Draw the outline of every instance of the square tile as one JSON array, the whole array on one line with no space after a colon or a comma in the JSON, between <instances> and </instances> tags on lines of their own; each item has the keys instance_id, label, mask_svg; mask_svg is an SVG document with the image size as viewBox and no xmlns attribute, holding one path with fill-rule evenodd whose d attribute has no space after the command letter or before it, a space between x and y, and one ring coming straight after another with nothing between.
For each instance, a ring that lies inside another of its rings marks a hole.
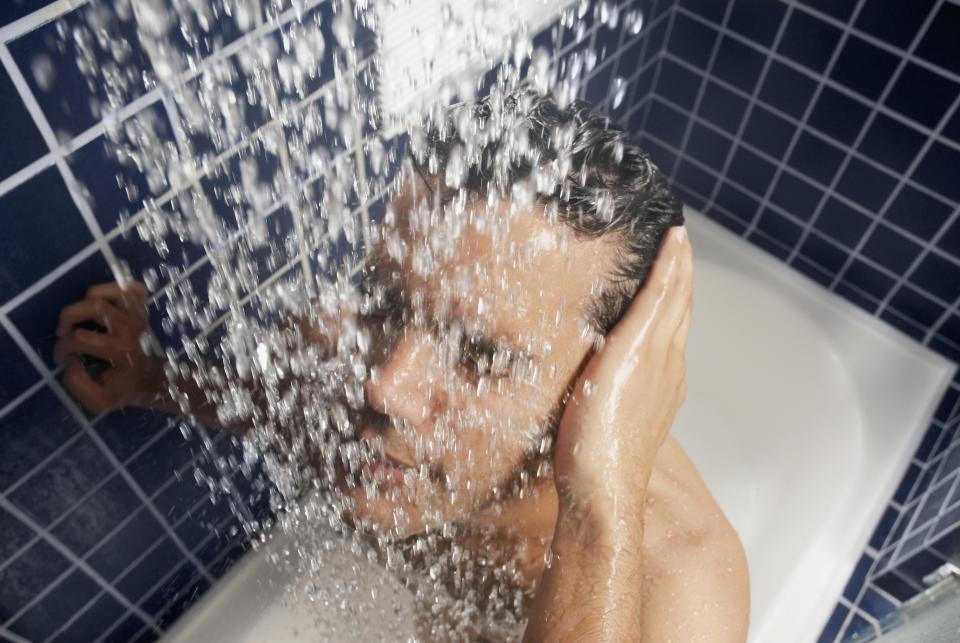
<instances>
[{"instance_id":1,"label":"square tile","mask_svg":"<svg viewBox=\"0 0 960 643\"><path fill-rule=\"evenodd\" d=\"M960 24L960 5L948 2L942 3L932 23L921 40L916 50L917 55L956 74L960 74L960 41L956 36L957 25Z\"/></svg>"},{"instance_id":2,"label":"square tile","mask_svg":"<svg viewBox=\"0 0 960 643\"><path fill-rule=\"evenodd\" d=\"M177 430L178 421L176 417L165 413L135 408L127 408L114 411L102 417L94 426L95 430L122 463L147 443L166 431Z\"/></svg>"},{"instance_id":3,"label":"square tile","mask_svg":"<svg viewBox=\"0 0 960 643\"><path fill-rule=\"evenodd\" d=\"M801 255L797 255L790 264L794 268L814 281L824 287L830 287L834 275L818 264L807 258Z\"/></svg>"},{"instance_id":4,"label":"square tile","mask_svg":"<svg viewBox=\"0 0 960 643\"><path fill-rule=\"evenodd\" d=\"M865 640L871 640L879 633L873 625L856 611L854 613L843 633L843 639L848 641Z\"/></svg>"},{"instance_id":5,"label":"square tile","mask_svg":"<svg viewBox=\"0 0 960 643\"><path fill-rule=\"evenodd\" d=\"M53 350L56 340L56 327L60 312L66 306L82 299L90 286L114 280L105 259L99 252L95 252L58 278L52 283L13 310L8 316L27 341L49 368L54 368Z\"/></svg>"},{"instance_id":6,"label":"square tile","mask_svg":"<svg viewBox=\"0 0 960 643\"><path fill-rule=\"evenodd\" d=\"M29 481L8 496L10 500L42 526L47 526L51 522L65 513L88 492L114 471L109 462L94 442L85 435L81 436L30 477Z\"/></svg>"},{"instance_id":7,"label":"square tile","mask_svg":"<svg viewBox=\"0 0 960 643\"><path fill-rule=\"evenodd\" d=\"M873 229L862 250L863 255L871 259L896 274L902 274L912 263L922 250L920 246L896 231L881 223Z\"/></svg>"},{"instance_id":8,"label":"square tile","mask_svg":"<svg viewBox=\"0 0 960 643\"><path fill-rule=\"evenodd\" d=\"M906 48L914 38L918 29L931 9L935 6L937 0L913 0L909 3L891 3L884 0L867 0L853 26L884 41L902 48Z\"/></svg>"},{"instance_id":9,"label":"square tile","mask_svg":"<svg viewBox=\"0 0 960 643\"><path fill-rule=\"evenodd\" d=\"M718 33L716 29L710 27L683 13L676 13L673 19L673 26L671 35L667 45L667 51L698 67L705 69L709 61Z\"/></svg>"},{"instance_id":10,"label":"square tile","mask_svg":"<svg viewBox=\"0 0 960 643\"><path fill-rule=\"evenodd\" d=\"M776 158L781 158L786 151L796 130L796 125L791 123L758 104L752 110L742 137L745 142Z\"/></svg>"},{"instance_id":11,"label":"square tile","mask_svg":"<svg viewBox=\"0 0 960 643\"><path fill-rule=\"evenodd\" d=\"M856 287L847 279L844 272L840 280L833 289L833 292L871 315L875 314L879 306L880 301Z\"/></svg>"},{"instance_id":12,"label":"square tile","mask_svg":"<svg viewBox=\"0 0 960 643\"><path fill-rule=\"evenodd\" d=\"M115 582L116 588L131 601L137 604L142 604L145 599L149 599L154 592L162 589L168 581L168 577L184 562L184 556L181 550L168 538L164 537L160 543L151 548L144 548L140 553L145 555L136 564L136 565Z\"/></svg>"},{"instance_id":13,"label":"square tile","mask_svg":"<svg viewBox=\"0 0 960 643\"><path fill-rule=\"evenodd\" d=\"M850 17L853 10L857 3L855 0L800 0L802 4L827 14L841 21L845 21Z\"/></svg>"},{"instance_id":14,"label":"square tile","mask_svg":"<svg viewBox=\"0 0 960 643\"><path fill-rule=\"evenodd\" d=\"M716 184L718 179L717 175L701 168L685 159L681 158L676 170L676 174L672 181L695 192L703 198L709 198Z\"/></svg>"},{"instance_id":15,"label":"square tile","mask_svg":"<svg viewBox=\"0 0 960 643\"><path fill-rule=\"evenodd\" d=\"M863 237L870 224L869 218L845 204L830 196L824 205L814 225L822 234L849 248L855 248Z\"/></svg>"},{"instance_id":16,"label":"square tile","mask_svg":"<svg viewBox=\"0 0 960 643\"><path fill-rule=\"evenodd\" d=\"M55 633L63 623L67 621L82 608L90 599L98 594L100 589L93 579L83 572L76 569L59 582L44 596L8 626L14 632L32 640L43 641Z\"/></svg>"},{"instance_id":17,"label":"square tile","mask_svg":"<svg viewBox=\"0 0 960 643\"><path fill-rule=\"evenodd\" d=\"M774 239L769 237L760 230L756 229L747 237L750 242L764 250L773 256L781 260L786 260L790 253L791 249L787 246Z\"/></svg>"},{"instance_id":18,"label":"square tile","mask_svg":"<svg viewBox=\"0 0 960 643\"><path fill-rule=\"evenodd\" d=\"M854 142L859 134L870 112L869 107L863 103L837 91L825 85L819 96L809 119L809 124L830 138L843 143L850 144Z\"/></svg>"},{"instance_id":19,"label":"square tile","mask_svg":"<svg viewBox=\"0 0 960 643\"><path fill-rule=\"evenodd\" d=\"M785 171L781 173L774 187L771 197L772 202L791 214L802 220L809 220L821 201L824 193L821 188L816 187L803 178L797 176L790 172Z\"/></svg>"},{"instance_id":20,"label":"square tile","mask_svg":"<svg viewBox=\"0 0 960 643\"><path fill-rule=\"evenodd\" d=\"M899 313L895 310L889 307L881 313L880 318L894 327L912 338L916 341L921 343L925 341L926 329L920 325Z\"/></svg>"},{"instance_id":21,"label":"square tile","mask_svg":"<svg viewBox=\"0 0 960 643\"><path fill-rule=\"evenodd\" d=\"M949 341L959 346L960 346L960 315L954 314L945 321L937 333L939 335Z\"/></svg>"},{"instance_id":22,"label":"square tile","mask_svg":"<svg viewBox=\"0 0 960 643\"><path fill-rule=\"evenodd\" d=\"M801 118L805 112L817 86L817 82L812 77L778 61L772 61L758 96L761 101L795 118Z\"/></svg>"},{"instance_id":23,"label":"square tile","mask_svg":"<svg viewBox=\"0 0 960 643\"><path fill-rule=\"evenodd\" d=\"M0 180L5 178L46 154L49 150L5 69L0 68L0 134Z\"/></svg>"},{"instance_id":24,"label":"square tile","mask_svg":"<svg viewBox=\"0 0 960 643\"><path fill-rule=\"evenodd\" d=\"M181 591L191 586L200 576L199 571L191 562L184 562L177 567L157 586L151 589L147 596L140 602L140 606L149 614L153 616L164 616L171 603L177 598Z\"/></svg>"},{"instance_id":25,"label":"square tile","mask_svg":"<svg viewBox=\"0 0 960 643\"><path fill-rule=\"evenodd\" d=\"M758 49L747 45L729 36L723 36L720 42L720 46L711 72L713 76L721 79L737 87L745 92L752 93L759 80L766 58Z\"/></svg>"},{"instance_id":26,"label":"square tile","mask_svg":"<svg viewBox=\"0 0 960 643\"><path fill-rule=\"evenodd\" d=\"M7 511L0 509L0 531L3 535L3 539L0 542L0 565L2 565L28 543L38 535L33 530Z\"/></svg>"},{"instance_id":27,"label":"square tile","mask_svg":"<svg viewBox=\"0 0 960 643\"><path fill-rule=\"evenodd\" d=\"M760 205L758 199L737 188L726 182L723 182L715 197L714 202L717 206L721 207L738 217L745 220L751 220L757 215Z\"/></svg>"},{"instance_id":28,"label":"square tile","mask_svg":"<svg viewBox=\"0 0 960 643\"><path fill-rule=\"evenodd\" d=\"M938 247L950 255L956 257L960 257L960 216L949 225L937 243Z\"/></svg>"},{"instance_id":29,"label":"square tile","mask_svg":"<svg viewBox=\"0 0 960 643\"><path fill-rule=\"evenodd\" d=\"M925 495L918 510L916 521L916 525L924 525L938 516L956 480L956 474L951 477L943 480L935 484Z\"/></svg>"},{"instance_id":30,"label":"square tile","mask_svg":"<svg viewBox=\"0 0 960 643\"><path fill-rule=\"evenodd\" d=\"M811 232L800 248L800 254L820 267L831 275L836 275L846 261L848 253L825 239L816 232Z\"/></svg>"},{"instance_id":31,"label":"square tile","mask_svg":"<svg viewBox=\"0 0 960 643\"><path fill-rule=\"evenodd\" d=\"M172 477L168 484L157 493L152 500L158 511L165 521L172 525L177 523L195 511L200 511L205 503L209 503L212 494L219 498L224 492L217 490L211 491L205 483L199 482L194 477L198 472L218 480L222 477L212 463L199 462L193 467L189 468L183 473Z\"/></svg>"},{"instance_id":32,"label":"square tile","mask_svg":"<svg viewBox=\"0 0 960 643\"><path fill-rule=\"evenodd\" d=\"M140 618L133 614L129 614L109 629L104 638L104 643L122 643L132 641L139 643L152 643L159 639L156 633L145 624ZM55 643L69 643L71 639L62 640L58 638Z\"/></svg>"},{"instance_id":33,"label":"square tile","mask_svg":"<svg viewBox=\"0 0 960 643\"><path fill-rule=\"evenodd\" d=\"M142 508L124 522L115 532L88 554L86 559L93 569L108 581L112 581L123 573L166 533L160 524L146 508Z\"/></svg>"},{"instance_id":34,"label":"square tile","mask_svg":"<svg viewBox=\"0 0 960 643\"><path fill-rule=\"evenodd\" d=\"M36 74L24 73L26 80L45 116L59 139L70 139L99 122L110 103L103 88L104 83L96 82L93 92L78 65L81 53L73 37L60 37L61 31L69 35L74 28L86 32L91 53L101 61L112 61L114 56L108 51L100 47L101 40L93 36L88 25L95 19L107 33L129 46L129 52L120 74L123 78L125 90L116 85L117 101L112 104L127 104L146 92L139 70L144 70L147 78L153 77L151 63L139 46L139 40L133 20L119 21L114 12L101 12L93 4L74 9L56 21L48 23L10 43L10 52L21 69L30 70L37 59L46 60L57 72L52 82L46 83Z\"/></svg>"},{"instance_id":35,"label":"square tile","mask_svg":"<svg viewBox=\"0 0 960 643\"><path fill-rule=\"evenodd\" d=\"M933 301L908 285L899 288L890 301L890 306L924 328L928 328L938 320L944 309L941 305Z\"/></svg>"},{"instance_id":36,"label":"square tile","mask_svg":"<svg viewBox=\"0 0 960 643\"><path fill-rule=\"evenodd\" d=\"M731 139L713 129L704 126L699 123L693 123L686 146L686 153L690 156L718 172L722 170L732 143Z\"/></svg>"},{"instance_id":37,"label":"square tile","mask_svg":"<svg viewBox=\"0 0 960 643\"><path fill-rule=\"evenodd\" d=\"M30 14L35 11L52 2L54 0L10 0L0 5L0 25L5 25Z\"/></svg>"},{"instance_id":38,"label":"square tile","mask_svg":"<svg viewBox=\"0 0 960 643\"><path fill-rule=\"evenodd\" d=\"M960 143L960 110L957 110L946 124L943 130L944 135L955 142Z\"/></svg>"},{"instance_id":39,"label":"square tile","mask_svg":"<svg viewBox=\"0 0 960 643\"><path fill-rule=\"evenodd\" d=\"M231 497L220 497L214 502L209 500L209 492L206 501L181 516L182 521L176 528L177 535L188 549L194 550L204 545L209 538L218 534L222 525L234 520L234 512L231 508Z\"/></svg>"},{"instance_id":40,"label":"square tile","mask_svg":"<svg viewBox=\"0 0 960 643\"><path fill-rule=\"evenodd\" d=\"M824 139L805 130L797 139L788 161L791 167L814 180L824 185L829 185L832 181L844 158L843 150Z\"/></svg>"},{"instance_id":41,"label":"square tile","mask_svg":"<svg viewBox=\"0 0 960 643\"><path fill-rule=\"evenodd\" d=\"M901 602L905 602L917 595L922 591L914 586L896 573L891 572L882 575L872 581L875 585Z\"/></svg>"},{"instance_id":42,"label":"square tile","mask_svg":"<svg viewBox=\"0 0 960 643\"><path fill-rule=\"evenodd\" d=\"M897 606L878 592L872 588L868 587L861 600L858 606L871 617L878 621L882 621L890 616L897 610Z\"/></svg>"},{"instance_id":43,"label":"square tile","mask_svg":"<svg viewBox=\"0 0 960 643\"><path fill-rule=\"evenodd\" d=\"M952 212L953 207L920 191L909 185L903 185L891 204L883 214L884 219L926 240L936 234Z\"/></svg>"},{"instance_id":44,"label":"square tile","mask_svg":"<svg viewBox=\"0 0 960 643\"><path fill-rule=\"evenodd\" d=\"M849 612L848 608L841 604L837 604L830 616L816 643L835 643L837 638Z\"/></svg>"},{"instance_id":45,"label":"square tile","mask_svg":"<svg viewBox=\"0 0 960 643\"><path fill-rule=\"evenodd\" d=\"M920 476L923 471L921 467L916 464L911 463L898 485L893 497L893 501L902 504L906 502L910 496L911 492ZM901 526L905 529L905 524Z\"/></svg>"},{"instance_id":46,"label":"square tile","mask_svg":"<svg viewBox=\"0 0 960 643\"><path fill-rule=\"evenodd\" d=\"M206 451L197 439L186 440L177 429L169 429L134 458L128 462L127 467L131 474L144 491L149 495L153 494L179 470Z\"/></svg>"},{"instance_id":47,"label":"square tile","mask_svg":"<svg viewBox=\"0 0 960 643\"><path fill-rule=\"evenodd\" d=\"M88 497L71 508L51 530L52 534L79 556L83 556L91 549L97 545L125 520L140 508L141 503L132 489L120 475L114 475Z\"/></svg>"},{"instance_id":48,"label":"square tile","mask_svg":"<svg viewBox=\"0 0 960 643\"><path fill-rule=\"evenodd\" d=\"M210 588L210 583L201 577L193 576L189 584L178 592L172 600L167 602L158 615L157 622L160 627L168 628L174 624L177 619L194 605L205 592Z\"/></svg>"},{"instance_id":49,"label":"square tile","mask_svg":"<svg viewBox=\"0 0 960 643\"><path fill-rule=\"evenodd\" d=\"M718 3L711 0L678 0L677 5L713 22L719 25L722 21L726 6L722 3Z\"/></svg>"},{"instance_id":50,"label":"square tile","mask_svg":"<svg viewBox=\"0 0 960 643\"><path fill-rule=\"evenodd\" d=\"M908 63L901 72L885 102L888 107L911 119L931 128L936 127L960 91L960 85L942 75L929 70L914 63Z\"/></svg>"},{"instance_id":51,"label":"square tile","mask_svg":"<svg viewBox=\"0 0 960 643\"><path fill-rule=\"evenodd\" d=\"M912 177L916 181L936 192L955 201L960 201L960 184L956 180L955 168L960 167L960 151L936 141L924 155Z\"/></svg>"},{"instance_id":52,"label":"square tile","mask_svg":"<svg viewBox=\"0 0 960 643\"><path fill-rule=\"evenodd\" d=\"M793 11L788 19L788 23L778 46L779 53L816 72L823 72L840 38L840 30L802 11Z\"/></svg>"},{"instance_id":53,"label":"square tile","mask_svg":"<svg viewBox=\"0 0 960 643\"><path fill-rule=\"evenodd\" d=\"M736 149L727 171L727 177L752 193L759 195L765 195L776 172L776 168L770 163L756 154L741 146Z\"/></svg>"},{"instance_id":54,"label":"square tile","mask_svg":"<svg viewBox=\"0 0 960 643\"><path fill-rule=\"evenodd\" d=\"M0 410L40 380L40 375L9 335L4 329L0 327Z\"/></svg>"},{"instance_id":55,"label":"square tile","mask_svg":"<svg viewBox=\"0 0 960 643\"><path fill-rule=\"evenodd\" d=\"M699 115L705 120L733 134L737 133L748 103L746 99L708 80L699 108Z\"/></svg>"},{"instance_id":56,"label":"square tile","mask_svg":"<svg viewBox=\"0 0 960 643\"><path fill-rule=\"evenodd\" d=\"M728 28L765 46L770 46L773 41L785 14L786 8L783 3L771 3L764 0L736 0L728 21Z\"/></svg>"},{"instance_id":57,"label":"square tile","mask_svg":"<svg viewBox=\"0 0 960 643\"><path fill-rule=\"evenodd\" d=\"M879 212L898 183L897 178L857 158L853 157L849 159L846 167L843 171L836 186L837 192L866 208L874 212Z\"/></svg>"},{"instance_id":58,"label":"square tile","mask_svg":"<svg viewBox=\"0 0 960 643\"><path fill-rule=\"evenodd\" d=\"M687 124L688 117L654 98L651 104L645 130L676 149L681 147Z\"/></svg>"},{"instance_id":59,"label":"square tile","mask_svg":"<svg viewBox=\"0 0 960 643\"><path fill-rule=\"evenodd\" d=\"M843 597L850 601L855 601L863 585L867 578L867 575L874 561L872 557L867 554L863 554L857 563L842 593Z\"/></svg>"},{"instance_id":60,"label":"square tile","mask_svg":"<svg viewBox=\"0 0 960 643\"><path fill-rule=\"evenodd\" d=\"M921 550L912 556L898 565L898 571L907 579L922 585L922 578L934 571L944 562L943 559L929 551Z\"/></svg>"},{"instance_id":61,"label":"square tile","mask_svg":"<svg viewBox=\"0 0 960 643\"><path fill-rule=\"evenodd\" d=\"M866 293L877 300L881 300L887 295L894 285L893 279L860 260L854 260L842 275L842 280Z\"/></svg>"},{"instance_id":62,"label":"square tile","mask_svg":"<svg viewBox=\"0 0 960 643\"><path fill-rule=\"evenodd\" d=\"M692 110L699 91L700 85L703 80L701 76L665 57L661 63L661 76L656 90L658 95L688 110Z\"/></svg>"},{"instance_id":63,"label":"square tile","mask_svg":"<svg viewBox=\"0 0 960 643\"><path fill-rule=\"evenodd\" d=\"M675 163L677 156L675 151L664 146L648 137L640 136L638 139L643 149L648 153L655 163L656 166L663 172L669 173Z\"/></svg>"},{"instance_id":64,"label":"square tile","mask_svg":"<svg viewBox=\"0 0 960 643\"><path fill-rule=\"evenodd\" d=\"M926 136L920 132L893 119L883 114L876 114L858 148L862 154L898 172L905 171L918 153L926 140Z\"/></svg>"},{"instance_id":65,"label":"square tile","mask_svg":"<svg viewBox=\"0 0 960 643\"><path fill-rule=\"evenodd\" d=\"M0 439L5 447L0 452L0 491L4 491L33 469L80 430L79 426L68 412L60 403L49 388L43 387L6 415L0 419Z\"/></svg>"},{"instance_id":66,"label":"square tile","mask_svg":"<svg viewBox=\"0 0 960 643\"><path fill-rule=\"evenodd\" d=\"M960 390L954 385L949 388L942 398L935 414L935 419L941 423L945 423L955 418L960 411Z\"/></svg>"},{"instance_id":67,"label":"square tile","mask_svg":"<svg viewBox=\"0 0 960 643\"><path fill-rule=\"evenodd\" d=\"M28 604L42 591L54 582L69 566L69 562L44 540L39 540L19 556L0 570L0 603L3 607L5 619L19 611Z\"/></svg>"},{"instance_id":68,"label":"square tile","mask_svg":"<svg viewBox=\"0 0 960 643\"><path fill-rule=\"evenodd\" d=\"M0 239L0 303L6 302L91 243L93 238L76 208L56 167L51 167L0 198L0 210L7 214L9 220ZM51 230L58 230L56 235L47 234Z\"/></svg>"},{"instance_id":69,"label":"square tile","mask_svg":"<svg viewBox=\"0 0 960 643\"><path fill-rule=\"evenodd\" d=\"M131 614L109 594L101 593L85 610L65 627L66 628L51 640L56 643L67 643L67 641L89 641L98 640L102 634L107 633L113 624L125 618L131 618L136 620L138 624L137 630L144 626L143 622L137 617ZM107 641L129 640L129 638L119 638L107 637Z\"/></svg>"},{"instance_id":70,"label":"square tile","mask_svg":"<svg viewBox=\"0 0 960 643\"><path fill-rule=\"evenodd\" d=\"M899 63L898 57L854 35L849 35L829 75L835 81L868 99L875 100L882 94Z\"/></svg>"},{"instance_id":71,"label":"square tile","mask_svg":"<svg viewBox=\"0 0 960 643\"><path fill-rule=\"evenodd\" d=\"M793 221L769 209L765 209L762 213L757 223L757 229L788 247L793 248L799 240L802 234L803 228Z\"/></svg>"},{"instance_id":72,"label":"square tile","mask_svg":"<svg viewBox=\"0 0 960 643\"><path fill-rule=\"evenodd\" d=\"M960 294L960 265L934 254L928 254L909 278L910 283L923 290L929 292L947 302L953 303Z\"/></svg>"},{"instance_id":73,"label":"square tile","mask_svg":"<svg viewBox=\"0 0 960 643\"><path fill-rule=\"evenodd\" d=\"M885 544L899 515L898 511L892 507L887 507L877 525L867 545L879 551Z\"/></svg>"}]
</instances>

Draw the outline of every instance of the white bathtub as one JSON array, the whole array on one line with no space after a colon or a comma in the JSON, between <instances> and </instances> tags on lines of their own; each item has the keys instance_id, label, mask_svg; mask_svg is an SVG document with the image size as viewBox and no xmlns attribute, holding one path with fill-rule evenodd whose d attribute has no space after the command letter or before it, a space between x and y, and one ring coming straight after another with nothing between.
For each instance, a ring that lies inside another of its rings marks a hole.
<instances>
[{"instance_id":1,"label":"white bathtub","mask_svg":"<svg viewBox=\"0 0 960 643\"><path fill-rule=\"evenodd\" d=\"M689 397L674 429L743 540L751 569L752 611L750 641L768 643L810 643L816 639L920 439L936 404L952 377L953 365L830 293L695 212L687 212L697 259L696 306L688 354ZM357 618L330 619L337 610L283 599L282 586L296 582L296 575L268 562L266 551L249 555L170 631L166 640L186 643L375 640L406 640L412 632L407 598L373 565L342 552L329 555L330 579L360 579L352 589ZM282 550L289 543L279 537L273 545ZM373 586L380 587L377 600L370 599Z\"/></svg>"}]
</instances>

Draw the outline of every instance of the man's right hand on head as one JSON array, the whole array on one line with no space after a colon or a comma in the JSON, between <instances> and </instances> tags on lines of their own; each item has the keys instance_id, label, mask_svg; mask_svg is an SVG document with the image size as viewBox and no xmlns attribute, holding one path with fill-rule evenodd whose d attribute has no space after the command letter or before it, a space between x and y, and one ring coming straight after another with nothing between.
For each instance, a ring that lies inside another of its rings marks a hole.
<instances>
[{"instance_id":1,"label":"man's right hand on head","mask_svg":"<svg viewBox=\"0 0 960 643\"><path fill-rule=\"evenodd\" d=\"M64 369L63 381L66 388L86 409L97 414L124 407L143 405L150 395L154 395L163 378L162 366L160 360L144 353L141 338L149 331L146 306L147 289L140 282L131 282L123 288L115 283L100 284L89 289L84 299L66 307L61 312L57 329L58 341L55 348L55 359ZM107 368L99 373L92 373L84 362L83 355L107 362ZM103 332L77 326L88 325L93 321Z\"/></svg>"}]
</instances>

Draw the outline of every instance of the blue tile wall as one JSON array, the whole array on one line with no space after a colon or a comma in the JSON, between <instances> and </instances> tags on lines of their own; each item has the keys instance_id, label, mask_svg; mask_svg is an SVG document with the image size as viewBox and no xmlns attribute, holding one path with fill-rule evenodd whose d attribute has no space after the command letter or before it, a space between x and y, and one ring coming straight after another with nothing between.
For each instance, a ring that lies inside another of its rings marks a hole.
<instances>
[{"instance_id":1,"label":"blue tile wall","mask_svg":"<svg viewBox=\"0 0 960 643\"><path fill-rule=\"evenodd\" d=\"M0 7L0 247L0 479L0 641L154 641L250 548L239 519L269 519L269 489L262 476L232 475L233 495L213 498L194 478L214 472L214 457L239 471L239 444L229 436L181 426L177 418L131 408L92 418L71 399L59 382L52 356L57 315L63 306L82 297L89 285L113 279L117 266L126 265L138 277L160 260L154 249L117 225L124 218L136 218L148 200L163 208L175 208L191 194L169 195L167 184L152 185L105 153L103 118L116 118L125 125L147 118L158 124L159 145L175 145L176 101L160 101L158 94L130 89L118 114L105 114L89 99L104 95L88 88L74 61L73 44L61 45L58 33L79 22L97 3L58 3L48 8L43 0L5 0ZM619 10L644 9L645 22L639 34L595 22L591 11L581 31L551 26L536 36L536 43L565 58L592 45L599 56L582 84L582 96L639 126L645 113L632 108L645 100L656 82L656 56L664 49L673 13L668 0L622 0ZM232 154L199 182L220 216L232 217L231 203L220 188L237 181L239 156L256 163L261 182L279 176L276 160L259 144L259 129L273 117L264 104L247 110L248 138L238 141L187 135L196 155L208 159L232 149ZM212 270L199 247L172 244L167 261L192 270L175 288L191 288L204 301L204 285ZM205 73L204 56L243 35L226 24L194 53L198 79ZM294 279L300 270L295 261L280 267L262 254L255 255L260 279ZM717 171L721 170L720 137L711 128L697 128L698 145ZM292 232L291 211L279 204L269 213L268 225L276 239ZM322 273L315 253L347 254L361 251L342 236L319 245L308 263ZM354 207L366 206L373 217L382 206L376 186L368 194L352 190L343 197ZM259 36L280 43L280 32L297 29L294 9L272 16L280 26ZM52 90L42 87L32 69L38 57L52 63L57 73ZM179 337L162 329L162 311L152 306L150 317L160 343L177 349ZM307 90L319 89L333 78L332 45ZM671 94L671 104L686 104L697 90L699 76L691 70L687 87ZM329 31L331 1L311 0L305 15L321 14ZM323 182L300 167L292 169L312 197ZM765 28L740 15L741 30L762 39ZM152 69L133 37L131 55L150 76ZM319 132L311 145L343 148L343 143ZM691 17L686 26L693 32L709 33L710 26ZM372 35L361 30L358 38L363 53L372 51ZM118 173L137 188L132 192L117 188ZM284 127L301 127L302 116L294 115ZM246 309L256 311L259 293L253 293ZM731 41L730 47L750 57L740 41ZM766 14L767 27L778 19L774 12ZM626 83L626 91L615 101L616 89ZM281 102L297 101L301 97L281 95ZM323 107L311 102L303 113ZM672 116L682 130L683 115ZM221 64L236 64L229 56Z\"/></svg>"},{"instance_id":2,"label":"blue tile wall","mask_svg":"<svg viewBox=\"0 0 960 643\"><path fill-rule=\"evenodd\" d=\"M960 360L960 96L960 4L955 0L926 0L900 3L881 0L728 0L724 2L676 0L670 4L669 33L656 59L656 83L632 103L628 121L687 202L844 298L949 358ZM878 632L897 622L887 615L922 589L922 577L946 561L960 561L960 378L951 384L909 469L881 519L820 640L827 643Z\"/></svg>"}]
</instances>

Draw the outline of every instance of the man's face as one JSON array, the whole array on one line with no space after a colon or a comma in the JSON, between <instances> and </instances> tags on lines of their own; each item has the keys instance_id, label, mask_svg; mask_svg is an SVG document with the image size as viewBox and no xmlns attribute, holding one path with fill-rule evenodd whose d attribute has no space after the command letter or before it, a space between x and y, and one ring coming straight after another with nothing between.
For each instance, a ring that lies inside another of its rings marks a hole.
<instances>
[{"instance_id":1,"label":"man's face","mask_svg":"<svg viewBox=\"0 0 960 643\"><path fill-rule=\"evenodd\" d=\"M425 183L418 179L393 201L394 223L386 225L384 237L371 259L367 288L381 303L361 317L369 334L371 373L365 385L366 406L355 422L362 439L383 448L384 457L365 467L363 479L376 481L350 489L348 494L356 503L353 515L397 536L408 536L449 521L465 521L490 506L495 493L514 478L520 466L539 450L550 417L558 412L565 393L592 344L593 336L584 330L583 315L594 283L603 274L610 252L607 242L575 240L566 225L549 221L541 208L470 203L455 217L442 218Z\"/></svg>"}]
</instances>

